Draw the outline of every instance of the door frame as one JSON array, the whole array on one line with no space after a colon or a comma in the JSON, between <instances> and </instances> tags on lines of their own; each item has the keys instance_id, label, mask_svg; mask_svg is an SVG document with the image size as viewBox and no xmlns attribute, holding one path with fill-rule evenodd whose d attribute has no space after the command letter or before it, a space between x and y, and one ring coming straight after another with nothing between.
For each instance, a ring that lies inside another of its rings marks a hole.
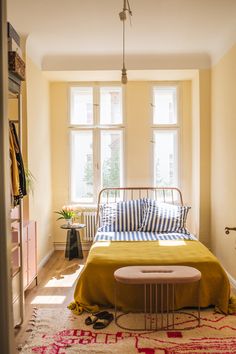
<instances>
[{"instance_id":1,"label":"door frame","mask_svg":"<svg viewBox=\"0 0 236 354\"><path fill-rule=\"evenodd\" d=\"M0 196L0 315L0 333L1 353L12 354L16 352L13 333L13 316L12 295L11 272L10 262L11 256L10 219L10 175L9 152L9 134L7 108L8 90L8 77L7 54L7 18L6 9L7 7L6 0L0 0L0 189L1 187Z\"/></svg>"}]
</instances>

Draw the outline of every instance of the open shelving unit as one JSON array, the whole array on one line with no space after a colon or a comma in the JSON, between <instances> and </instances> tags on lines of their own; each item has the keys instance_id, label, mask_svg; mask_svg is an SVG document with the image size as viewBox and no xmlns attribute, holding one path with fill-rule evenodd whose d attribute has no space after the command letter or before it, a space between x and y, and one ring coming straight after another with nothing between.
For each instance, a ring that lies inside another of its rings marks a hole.
<instances>
[{"instance_id":1,"label":"open shelving unit","mask_svg":"<svg viewBox=\"0 0 236 354\"><path fill-rule=\"evenodd\" d=\"M14 326L16 327L21 325L24 319L24 296L23 273L23 204L22 199L19 202L19 204L11 209L10 219L11 225L11 265L12 287L13 315ZM17 110L16 115L14 119L10 119L15 125L17 129L17 133L20 146L22 149L22 106L21 85L21 81L17 79L9 72L8 82L9 96L8 94L9 105L11 104L11 100L16 100L13 105L17 106Z\"/></svg>"}]
</instances>

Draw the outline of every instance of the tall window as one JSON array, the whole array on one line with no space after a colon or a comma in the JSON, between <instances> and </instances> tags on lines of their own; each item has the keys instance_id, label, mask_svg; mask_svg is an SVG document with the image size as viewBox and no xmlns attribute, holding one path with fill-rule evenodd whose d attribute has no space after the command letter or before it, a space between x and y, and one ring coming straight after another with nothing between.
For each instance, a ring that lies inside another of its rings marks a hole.
<instances>
[{"instance_id":1,"label":"tall window","mask_svg":"<svg viewBox=\"0 0 236 354\"><path fill-rule=\"evenodd\" d=\"M71 161L71 202L93 203L97 201L98 192L101 188L108 187L118 187L123 185L123 101L122 88L119 86L85 86L81 87L70 87L70 135L71 147L70 151Z\"/></svg>"},{"instance_id":2,"label":"tall window","mask_svg":"<svg viewBox=\"0 0 236 354\"><path fill-rule=\"evenodd\" d=\"M179 155L180 151L179 146L179 131L180 127L179 122L179 116L178 85L168 85L164 86L153 86L153 114L152 118L153 128L154 154L154 186L179 186Z\"/></svg>"}]
</instances>

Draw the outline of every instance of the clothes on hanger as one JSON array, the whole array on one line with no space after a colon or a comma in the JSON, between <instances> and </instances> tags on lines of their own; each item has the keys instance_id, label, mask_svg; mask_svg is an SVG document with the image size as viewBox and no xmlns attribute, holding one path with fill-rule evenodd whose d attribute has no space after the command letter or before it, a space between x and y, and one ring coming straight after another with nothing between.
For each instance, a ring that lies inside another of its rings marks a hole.
<instances>
[{"instance_id":1,"label":"clothes on hanger","mask_svg":"<svg viewBox=\"0 0 236 354\"><path fill-rule=\"evenodd\" d=\"M10 129L9 130L10 148L11 170L12 191L13 195L13 202L14 206L18 205L20 200L21 199L27 194L26 187L26 182L24 166L23 160L21 152L18 138L16 130L15 125L14 123L10 121L9 124Z\"/></svg>"}]
</instances>

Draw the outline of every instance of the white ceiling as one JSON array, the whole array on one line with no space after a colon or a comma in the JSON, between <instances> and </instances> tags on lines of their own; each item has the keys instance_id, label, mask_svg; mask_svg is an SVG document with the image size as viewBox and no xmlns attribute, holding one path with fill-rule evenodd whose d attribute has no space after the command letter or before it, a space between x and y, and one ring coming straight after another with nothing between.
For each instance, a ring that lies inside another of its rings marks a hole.
<instances>
[{"instance_id":1,"label":"white ceiling","mask_svg":"<svg viewBox=\"0 0 236 354\"><path fill-rule=\"evenodd\" d=\"M133 12L132 27L127 20L126 27L127 67L134 70L145 69L190 69L208 67L219 59L236 41L236 0L129 0ZM28 36L28 47L31 54L41 62L43 70L112 70L121 68L122 34L122 24L118 16L123 6L123 0L8 0L8 18L17 31Z\"/></svg>"}]
</instances>

